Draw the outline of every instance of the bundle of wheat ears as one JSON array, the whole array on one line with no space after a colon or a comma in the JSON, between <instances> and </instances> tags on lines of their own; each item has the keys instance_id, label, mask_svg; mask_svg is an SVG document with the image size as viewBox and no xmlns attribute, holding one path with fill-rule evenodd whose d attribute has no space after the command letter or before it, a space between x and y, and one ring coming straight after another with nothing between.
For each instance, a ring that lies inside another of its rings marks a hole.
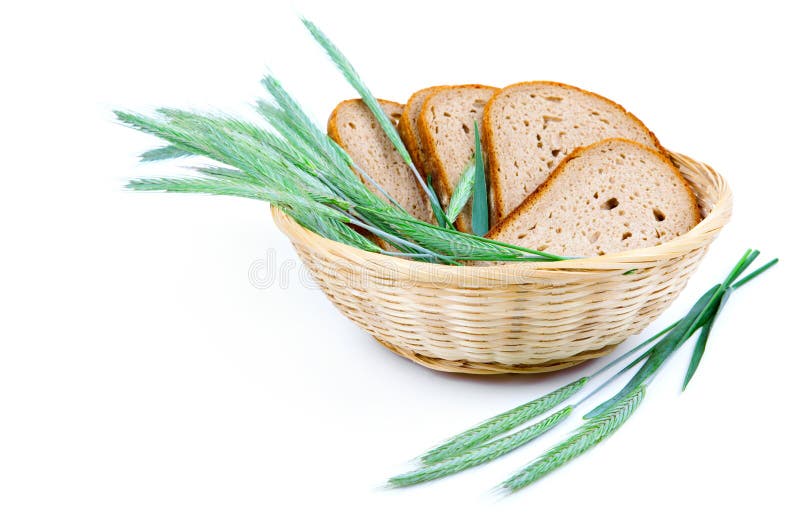
<instances>
[{"instance_id":1,"label":"bundle of wheat ears","mask_svg":"<svg viewBox=\"0 0 800 521\"><path fill-rule=\"evenodd\" d=\"M214 166L199 166L192 177L135 179L128 186L135 190L206 193L262 199L278 207L303 226L320 235L367 251L450 265L466 262L553 261L657 244L688 230L700 219L693 195L652 134L640 121L609 100L573 87L549 82L518 83L503 90L480 86L423 89L411 97L402 118L403 141L383 102L376 99L341 52L311 21L304 20L305 25L360 96L362 130L353 133L354 145L331 119L330 132L337 140L324 133L270 74L262 82L271 99L256 101L257 112L269 124L266 128L237 117L160 108L155 117L120 111L115 114L125 124L164 139L169 145L142 154L143 162L195 155L214 160ZM563 117L545 114L538 125L515 113L515 120L504 114L537 97L547 103L558 102ZM655 215L658 226L640 223L643 214ZM389 150L364 149L382 140ZM615 197L598 197L612 187ZM456 132L445 132L448 125L456 127ZM376 156L388 159L382 162L370 160ZM482 141L490 144L486 155ZM515 122L522 117L523 130Z\"/></svg>"}]
</instances>

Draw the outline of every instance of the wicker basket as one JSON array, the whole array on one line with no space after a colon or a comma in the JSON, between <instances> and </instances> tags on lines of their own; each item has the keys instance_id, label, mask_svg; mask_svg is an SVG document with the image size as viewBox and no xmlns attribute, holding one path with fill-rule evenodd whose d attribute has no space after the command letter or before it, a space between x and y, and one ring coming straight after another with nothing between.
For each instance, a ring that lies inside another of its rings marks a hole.
<instances>
[{"instance_id":1,"label":"wicker basket","mask_svg":"<svg viewBox=\"0 0 800 521\"><path fill-rule=\"evenodd\" d=\"M679 294L715 236L731 217L732 196L728 185L714 170L681 154L670 155L696 193L705 218L689 232L667 243L654 247L588 258L554 262L522 262L484 266L450 266L424 263L367 252L317 236L276 209L271 210L278 227L287 235L324 292L343 313L389 349L420 364L441 371L481 374L532 373L563 369L610 352L616 345L647 327ZM623 275L635 267L635 273Z\"/></svg>"}]
</instances>

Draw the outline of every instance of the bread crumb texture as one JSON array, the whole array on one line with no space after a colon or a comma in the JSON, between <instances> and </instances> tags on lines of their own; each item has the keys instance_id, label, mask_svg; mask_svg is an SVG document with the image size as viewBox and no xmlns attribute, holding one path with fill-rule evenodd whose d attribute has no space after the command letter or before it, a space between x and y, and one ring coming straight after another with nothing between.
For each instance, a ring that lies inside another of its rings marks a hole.
<instances>
[{"instance_id":1,"label":"bread crumb texture","mask_svg":"<svg viewBox=\"0 0 800 521\"><path fill-rule=\"evenodd\" d=\"M617 104L596 94L571 86L549 82L528 82L505 87L492 98L485 112L484 123L492 182L493 204L496 219L506 216L543 182L565 157L578 147L585 146L604 139L616 137L626 138L656 148L661 148L655 136L634 116Z\"/></svg>"},{"instance_id":2,"label":"bread crumb texture","mask_svg":"<svg viewBox=\"0 0 800 521\"><path fill-rule=\"evenodd\" d=\"M430 166L435 188L442 204L446 208L463 171L475 152L475 123L481 124L484 108L489 100L499 89L482 85L461 85L438 88L428 95L422 106L418 122L418 126L423 152ZM458 229L465 232L471 232L471 203L467 203L455 223Z\"/></svg>"},{"instance_id":3,"label":"bread crumb texture","mask_svg":"<svg viewBox=\"0 0 800 521\"><path fill-rule=\"evenodd\" d=\"M429 202L424 196L412 171L404 162L366 105L360 99L343 101L333 110L328 125L328 133L350 156L355 164L362 169L379 184L402 206L413 216L421 220L432 222L432 213ZM380 100L381 107L397 127L402 114L403 105L390 101ZM368 188L374 193L385 199L373 185L362 178Z\"/></svg>"},{"instance_id":4,"label":"bread crumb texture","mask_svg":"<svg viewBox=\"0 0 800 521\"><path fill-rule=\"evenodd\" d=\"M660 245L688 231L700 221L700 214L694 195L676 168L657 150L623 139L608 139L577 150L563 161L552 175L511 214L490 231L489 236L494 239L560 255L573 256L596 256L631 249Z\"/></svg>"}]
</instances>

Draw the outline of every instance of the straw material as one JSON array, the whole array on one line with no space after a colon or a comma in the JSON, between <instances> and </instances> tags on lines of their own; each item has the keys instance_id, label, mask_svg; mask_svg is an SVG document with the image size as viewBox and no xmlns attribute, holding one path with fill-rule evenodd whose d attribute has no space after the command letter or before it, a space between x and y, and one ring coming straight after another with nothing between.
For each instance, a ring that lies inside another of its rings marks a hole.
<instances>
[{"instance_id":1,"label":"straw material","mask_svg":"<svg viewBox=\"0 0 800 521\"><path fill-rule=\"evenodd\" d=\"M678 296L718 232L730 219L733 197L725 180L709 167L675 152L670 155L697 195L704 218L695 228L671 241L655 247L620 252L597 257L554 262L522 262L484 266L450 266L426 263L367 252L326 239L303 228L276 208L272 210L274 220L291 241L317 282L338 309L389 349L417 363L436 370L478 374L533 373L563 369L603 355L630 336L641 332ZM622 275L633 268L634 274Z\"/></svg>"}]
</instances>

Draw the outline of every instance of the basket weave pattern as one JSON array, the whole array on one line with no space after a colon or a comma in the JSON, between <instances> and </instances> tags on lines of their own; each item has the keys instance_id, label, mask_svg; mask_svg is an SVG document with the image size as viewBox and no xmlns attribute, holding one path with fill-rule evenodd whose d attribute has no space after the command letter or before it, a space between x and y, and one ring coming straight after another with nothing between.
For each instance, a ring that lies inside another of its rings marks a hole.
<instances>
[{"instance_id":1,"label":"basket weave pattern","mask_svg":"<svg viewBox=\"0 0 800 521\"><path fill-rule=\"evenodd\" d=\"M713 239L730 218L733 200L728 185L712 168L674 152L670 156L696 193L705 219L684 235L658 246L595 257L555 262L522 262L482 266L447 266L418 262L367 252L323 238L303 228L276 208L272 210L275 221L291 242L323 291L343 313L392 351L433 369L454 372L484 374L548 372L564 368L604 355L625 339L642 331L673 301L688 281Z\"/></svg>"}]
</instances>

